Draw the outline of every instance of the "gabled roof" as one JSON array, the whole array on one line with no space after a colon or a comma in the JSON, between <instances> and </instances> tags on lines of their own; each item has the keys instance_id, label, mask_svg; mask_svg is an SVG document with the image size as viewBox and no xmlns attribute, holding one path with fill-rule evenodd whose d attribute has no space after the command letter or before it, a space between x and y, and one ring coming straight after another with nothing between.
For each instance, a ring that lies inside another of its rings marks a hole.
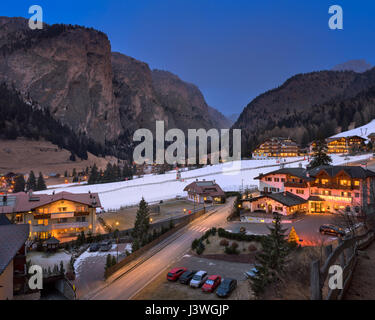
<instances>
[{"instance_id":1,"label":"gabled roof","mask_svg":"<svg viewBox=\"0 0 375 320\"><path fill-rule=\"evenodd\" d=\"M253 179L261 179L261 178L269 175L282 174L286 174L290 175L295 176L308 181L312 179L311 178L307 176L307 170L303 168L282 168L265 174L261 174Z\"/></svg>"},{"instance_id":2,"label":"gabled roof","mask_svg":"<svg viewBox=\"0 0 375 320\"><path fill-rule=\"evenodd\" d=\"M289 207L305 203L308 201L292 193L288 192L280 192L278 193L273 193L265 194L255 198L250 199L249 201L252 202L258 200L262 198L269 198L282 204L288 207Z\"/></svg>"},{"instance_id":3,"label":"gabled roof","mask_svg":"<svg viewBox=\"0 0 375 320\"><path fill-rule=\"evenodd\" d=\"M14 258L17 253L22 247L25 243L29 235L29 224L11 224L9 225L1 225L0 228L0 274L2 274L9 264Z\"/></svg>"},{"instance_id":4,"label":"gabled roof","mask_svg":"<svg viewBox=\"0 0 375 320\"><path fill-rule=\"evenodd\" d=\"M201 195L216 196L223 196L225 195L224 191L220 188L220 186L213 181L196 181L192 183L191 183L184 188L184 192L185 191L196 193Z\"/></svg>"},{"instance_id":5,"label":"gabled roof","mask_svg":"<svg viewBox=\"0 0 375 320\"><path fill-rule=\"evenodd\" d=\"M11 223L11 221L7 218L5 214L0 214L0 226L5 225L10 225Z\"/></svg>"},{"instance_id":6,"label":"gabled roof","mask_svg":"<svg viewBox=\"0 0 375 320\"><path fill-rule=\"evenodd\" d=\"M310 176L314 177L318 175L320 172L325 171L330 177L334 177L342 171L352 178L363 179L367 178L368 177L375 177L375 172L372 171L359 166L320 166L315 168L308 171L310 175Z\"/></svg>"},{"instance_id":7,"label":"gabled roof","mask_svg":"<svg viewBox=\"0 0 375 320\"><path fill-rule=\"evenodd\" d=\"M43 242L48 245L48 244L52 245L55 244L59 244L60 242L59 240L54 237L52 237L48 239Z\"/></svg>"},{"instance_id":8,"label":"gabled roof","mask_svg":"<svg viewBox=\"0 0 375 320\"><path fill-rule=\"evenodd\" d=\"M3 197L0 197L0 213L7 213L26 212L51 203L62 200L67 200L87 205L91 207L96 208L101 207L99 196L97 193L81 193L77 194L66 192L61 192L54 194L32 194L22 192L13 194L7 196L7 201L4 206L1 205ZM15 200L10 203L8 199L12 197Z\"/></svg>"}]
</instances>

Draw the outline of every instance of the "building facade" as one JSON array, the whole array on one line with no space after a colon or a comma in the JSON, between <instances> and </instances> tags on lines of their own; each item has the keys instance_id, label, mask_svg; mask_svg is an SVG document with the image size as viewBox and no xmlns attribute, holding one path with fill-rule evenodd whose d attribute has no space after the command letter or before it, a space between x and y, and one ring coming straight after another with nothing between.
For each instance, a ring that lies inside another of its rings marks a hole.
<instances>
[{"instance_id":1,"label":"building facade","mask_svg":"<svg viewBox=\"0 0 375 320\"><path fill-rule=\"evenodd\" d=\"M187 199L196 203L203 203L207 202L212 203L212 202L217 203L222 203L225 199L225 194L221 187L213 181L196 181L183 188L188 194Z\"/></svg>"},{"instance_id":2,"label":"building facade","mask_svg":"<svg viewBox=\"0 0 375 320\"><path fill-rule=\"evenodd\" d=\"M245 205L252 211L264 211L269 213L276 212L284 215L288 215L298 211L302 211L311 214L334 213L346 210L350 210L361 216L365 207L374 202L375 190L375 172L356 166L323 166L309 170L298 168L284 168L266 174L262 174L255 178L259 180L259 189L262 193L261 196L248 200Z\"/></svg>"},{"instance_id":3,"label":"building facade","mask_svg":"<svg viewBox=\"0 0 375 320\"><path fill-rule=\"evenodd\" d=\"M29 225L15 225L10 223L5 225L0 225L0 300L12 300L15 294L24 294L27 290L27 277L25 243L29 234Z\"/></svg>"},{"instance_id":4,"label":"building facade","mask_svg":"<svg viewBox=\"0 0 375 320\"><path fill-rule=\"evenodd\" d=\"M256 159L265 158L276 158L295 157L300 154L300 148L292 139L288 138L275 137L268 139L262 143L259 147L254 150L251 156Z\"/></svg>"},{"instance_id":5,"label":"building facade","mask_svg":"<svg viewBox=\"0 0 375 320\"><path fill-rule=\"evenodd\" d=\"M332 154L348 154L352 152L353 151L359 151L361 150L366 139L363 138L358 136L350 136L346 137L338 137L334 138L334 137L326 139L327 145L327 153ZM310 152L313 152L313 148L316 146L316 142L312 142L310 146Z\"/></svg>"},{"instance_id":6,"label":"building facade","mask_svg":"<svg viewBox=\"0 0 375 320\"><path fill-rule=\"evenodd\" d=\"M95 193L88 193L76 194L65 192L58 193L49 195L45 194L21 193L0 196L0 213L5 213L10 220L16 223L27 224L30 226L30 239L47 239L53 236L63 242L68 240L72 237L75 237L83 231L85 233L92 232L94 235L97 231L96 218L96 209L101 207L99 196Z\"/></svg>"}]
</instances>

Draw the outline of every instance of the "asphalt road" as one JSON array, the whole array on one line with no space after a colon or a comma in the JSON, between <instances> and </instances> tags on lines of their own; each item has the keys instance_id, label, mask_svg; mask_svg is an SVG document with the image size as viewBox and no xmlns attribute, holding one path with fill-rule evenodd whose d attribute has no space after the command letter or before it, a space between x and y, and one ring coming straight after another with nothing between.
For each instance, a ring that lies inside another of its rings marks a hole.
<instances>
[{"instance_id":1,"label":"asphalt road","mask_svg":"<svg viewBox=\"0 0 375 320\"><path fill-rule=\"evenodd\" d=\"M91 296L85 298L97 300L129 300L133 297L175 262L179 261L189 250L192 242L195 238L199 238L205 231L213 227L217 227L224 226L233 204L233 198L223 206L215 209L215 212L202 216L167 239L152 249L152 251L147 253L132 263L132 266L128 266L123 268L120 273L125 273L122 275L118 274L117 279L107 285L99 290Z\"/></svg>"}]
</instances>

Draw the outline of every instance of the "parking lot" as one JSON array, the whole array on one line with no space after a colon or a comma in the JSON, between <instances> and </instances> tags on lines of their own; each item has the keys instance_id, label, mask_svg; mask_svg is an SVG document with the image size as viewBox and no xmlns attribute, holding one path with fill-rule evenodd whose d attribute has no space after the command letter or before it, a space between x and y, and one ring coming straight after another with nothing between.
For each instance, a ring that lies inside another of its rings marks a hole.
<instances>
[{"instance_id":1,"label":"parking lot","mask_svg":"<svg viewBox=\"0 0 375 320\"><path fill-rule=\"evenodd\" d=\"M170 268L184 267L190 270L204 270L210 275L219 275L223 278L231 278L237 280L237 287L227 299L244 300L254 299L248 282L243 272L245 272L251 269L251 264L235 263L217 260L206 259L187 254L175 265ZM165 272L160 275L148 286L139 293L134 299L141 300L145 299L158 300L156 299L165 300L175 299L182 300L190 300L194 299L199 300L212 300L223 299L218 297L217 297L215 293L206 293L202 292L201 288L192 288L188 285L181 284L177 281L172 283L165 278L169 270L165 270Z\"/></svg>"}]
</instances>

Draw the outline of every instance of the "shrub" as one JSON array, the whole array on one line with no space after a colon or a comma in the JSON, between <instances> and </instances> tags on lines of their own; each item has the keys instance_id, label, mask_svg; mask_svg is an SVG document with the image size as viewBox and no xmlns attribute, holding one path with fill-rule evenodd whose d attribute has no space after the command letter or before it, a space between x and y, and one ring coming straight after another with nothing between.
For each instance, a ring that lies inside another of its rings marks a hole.
<instances>
[{"instance_id":1,"label":"shrub","mask_svg":"<svg viewBox=\"0 0 375 320\"><path fill-rule=\"evenodd\" d=\"M205 245L200 241L196 250L197 254L200 255L204 252L205 248Z\"/></svg>"},{"instance_id":2,"label":"shrub","mask_svg":"<svg viewBox=\"0 0 375 320\"><path fill-rule=\"evenodd\" d=\"M257 247L254 245L250 245L249 244L248 251L252 252L257 251Z\"/></svg>"},{"instance_id":3,"label":"shrub","mask_svg":"<svg viewBox=\"0 0 375 320\"><path fill-rule=\"evenodd\" d=\"M224 239L223 238L220 242L220 246L225 246L225 247L229 245L229 244L228 240Z\"/></svg>"},{"instance_id":4,"label":"shrub","mask_svg":"<svg viewBox=\"0 0 375 320\"><path fill-rule=\"evenodd\" d=\"M231 246L233 249L237 249L238 247L239 246L237 242L233 242L231 245Z\"/></svg>"},{"instance_id":5,"label":"shrub","mask_svg":"<svg viewBox=\"0 0 375 320\"><path fill-rule=\"evenodd\" d=\"M233 243L232 246L226 246L224 250L225 253L228 254L239 254L239 250L238 252L237 247L233 247Z\"/></svg>"},{"instance_id":6,"label":"shrub","mask_svg":"<svg viewBox=\"0 0 375 320\"><path fill-rule=\"evenodd\" d=\"M232 240L241 241L245 241L249 242L253 241L262 242L265 236L261 235L249 235L242 233L235 233L229 232L222 228L220 228L219 227L218 232L219 237L226 238Z\"/></svg>"},{"instance_id":7,"label":"shrub","mask_svg":"<svg viewBox=\"0 0 375 320\"><path fill-rule=\"evenodd\" d=\"M192 247L191 245L192 250L198 249L197 248L198 246L200 241L198 240L200 239L194 239L192 243Z\"/></svg>"}]
</instances>

